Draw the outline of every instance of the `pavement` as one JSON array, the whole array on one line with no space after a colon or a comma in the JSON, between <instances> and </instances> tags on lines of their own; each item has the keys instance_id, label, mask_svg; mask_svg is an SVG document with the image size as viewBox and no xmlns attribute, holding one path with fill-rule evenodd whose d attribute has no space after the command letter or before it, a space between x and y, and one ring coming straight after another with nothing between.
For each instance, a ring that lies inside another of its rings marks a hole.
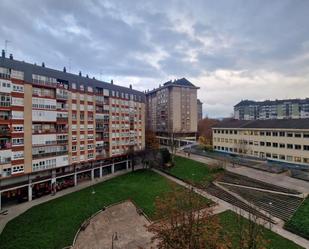
<instances>
[{"instance_id":1,"label":"pavement","mask_svg":"<svg viewBox=\"0 0 309 249\"><path fill-rule=\"evenodd\" d=\"M153 234L147 231L147 226L151 224L143 215L139 215L134 204L130 201L124 201L126 202L111 206L91 219L89 224L85 230L79 232L76 238L75 243L71 249L99 249L106 248L123 249L121 248L130 249L134 249L138 248L149 249L154 245L151 241Z\"/></svg>"}]
</instances>

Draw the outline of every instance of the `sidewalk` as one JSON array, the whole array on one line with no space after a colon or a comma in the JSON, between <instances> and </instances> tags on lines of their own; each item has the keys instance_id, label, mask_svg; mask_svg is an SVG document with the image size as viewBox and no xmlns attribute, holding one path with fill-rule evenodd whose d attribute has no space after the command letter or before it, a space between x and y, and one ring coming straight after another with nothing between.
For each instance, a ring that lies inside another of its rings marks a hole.
<instances>
[{"instance_id":1,"label":"sidewalk","mask_svg":"<svg viewBox=\"0 0 309 249\"><path fill-rule=\"evenodd\" d=\"M196 188L191 185L184 182L178 179L164 173L160 171L153 169L155 172L182 186L187 188L191 188L193 187L194 192L217 203L218 205L214 209L214 214L220 213L227 210L233 210L231 211L239 210L239 208L232 205L222 200L210 195L204 191ZM276 233L283 237L288 239L301 246L307 249L309 249L309 241L303 238L284 229L279 225L277 225L273 224L271 230ZM246 218L248 217L248 213L243 210L239 213ZM268 228L266 223L264 227Z\"/></svg>"},{"instance_id":2,"label":"sidewalk","mask_svg":"<svg viewBox=\"0 0 309 249\"><path fill-rule=\"evenodd\" d=\"M309 194L309 182L304 181L285 175L284 173L280 174L275 174L243 166L239 165L234 166L230 163L226 163L225 169L231 172L246 176L258 180L283 187L296 190L302 193ZM207 164L213 164L219 161L215 159L205 157L197 155L191 153L190 158L191 159ZM189 158L185 154L177 152L177 155L182 157Z\"/></svg>"},{"instance_id":3,"label":"sidewalk","mask_svg":"<svg viewBox=\"0 0 309 249\"><path fill-rule=\"evenodd\" d=\"M97 178L93 181L87 181L79 183L77 186L73 187L57 192L55 196L49 195L43 196L37 199L20 204L17 204L13 206L7 208L9 214L5 215L0 215L0 234L1 234L5 226L8 222L26 211L32 207L40 204L66 195L83 189L101 182L103 182L112 178L131 172L131 169L127 170L120 171L113 174L108 175L101 178ZM135 167L135 170L139 169L141 167Z\"/></svg>"}]
</instances>

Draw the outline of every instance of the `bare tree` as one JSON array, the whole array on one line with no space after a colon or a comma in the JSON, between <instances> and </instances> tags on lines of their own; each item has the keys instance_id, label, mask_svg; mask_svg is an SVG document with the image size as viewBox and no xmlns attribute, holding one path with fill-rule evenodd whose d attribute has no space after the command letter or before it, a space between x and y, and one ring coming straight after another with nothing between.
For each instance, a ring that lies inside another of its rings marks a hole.
<instances>
[{"instance_id":1,"label":"bare tree","mask_svg":"<svg viewBox=\"0 0 309 249\"><path fill-rule=\"evenodd\" d=\"M217 249L222 249L229 248L230 244L228 237L222 239L221 228L217 215L213 215L211 207L205 208L205 204L204 199L199 196L191 189L181 189L177 188L164 195L163 197L157 199L155 204L156 208L156 214L157 218L164 218L160 222L153 224L148 227L148 230L154 234L152 241L157 243L157 249L178 249L182 248L191 249L202 249L206 248Z\"/></svg>"},{"instance_id":2,"label":"bare tree","mask_svg":"<svg viewBox=\"0 0 309 249\"><path fill-rule=\"evenodd\" d=\"M267 248L268 242L265 238L264 233L265 230L264 227L268 222L271 223L271 222L260 219L255 215L251 212L248 212L248 217L244 219L242 211L240 209L236 211L237 215L236 228L234 234L232 236L237 238L237 242L236 249L262 249Z\"/></svg>"}]
</instances>

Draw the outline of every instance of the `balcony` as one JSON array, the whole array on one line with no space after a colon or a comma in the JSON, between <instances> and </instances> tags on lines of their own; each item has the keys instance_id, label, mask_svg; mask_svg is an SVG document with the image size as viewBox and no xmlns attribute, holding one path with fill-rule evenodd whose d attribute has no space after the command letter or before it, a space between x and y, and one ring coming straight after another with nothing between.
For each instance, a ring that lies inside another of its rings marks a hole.
<instances>
[{"instance_id":1,"label":"balcony","mask_svg":"<svg viewBox=\"0 0 309 249\"><path fill-rule=\"evenodd\" d=\"M10 113L8 112L0 112L0 121L3 120L4 121L8 121L12 119L12 117Z\"/></svg>"},{"instance_id":2,"label":"balcony","mask_svg":"<svg viewBox=\"0 0 309 249\"><path fill-rule=\"evenodd\" d=\"M4 126L0 126L0 136L11 136L11 132L10 128L6 125Z\"/></svg>"},{"instance_id":3,"label":"balcony","mask_svg":"<svg viewBox=\"0 0 309 249\"><path fill-rule=\"evenodd\" d=\"M34 159L39 159L47 157L52 157L66 155L68 154L68 150L62 150L64 151L50 152L43 153L37 154L33 154L32 157Z\"/></svg>"},{"instance_id":4,"label":"balcony","mask_svg":"<svg viewBox=\"0 0 309 249\"><path fill-rule=\"evenodd\" d=\"M57 122L68 122L68 117L66 117L60 116L62 117L58 116L57 118Z\"/></svg>"},{"instance_id":5,"label":"balcony","mask_svg":"<svg viewBox=\"0 0 309 249\"><path fill-rule=\"evenodd\" d=\"M0 150L4 150L12 148L11 140L7 138L0 138Z\"/></svg>"},{"instance_id":6,"label":"balcony","mask_svg":"<svg viewBox=\"0 0 309 249\"><path fill-rule=\"evenodd\" d=\"M44 134L55 133L57 132L56 129L33 129L32 132L32 134Z\"/></svg>"},{"instance_id":7,"label":"balcony","mask_svg":"<svg viewBox=\"0 0 309 249\"><path fill-rule=\"evenodd\" d=\"M95 131L98 132L108 132L109 131L109 127L107 126L96 126Z\"/></svg>"},{"instance_id":8,"label":"balcony","mask_svg":"<svg viewBox=\"0 0 309 249\"><path fill-rule=\"evenodd\" d=\"M11 157L0 157L0 165L6 164L10 164L11 162Z\"/></svg>"},{"instance_id":9,"label":"balcony","mask_svg":"<svg viewBox=\"0 0 309 249\"><path fill-rule=\"evenodd\" d=\"M57 99L64 100L68 100L68 94L67 93L65 94L57 93L56 96Z\"/></svg>"}]
</instances>

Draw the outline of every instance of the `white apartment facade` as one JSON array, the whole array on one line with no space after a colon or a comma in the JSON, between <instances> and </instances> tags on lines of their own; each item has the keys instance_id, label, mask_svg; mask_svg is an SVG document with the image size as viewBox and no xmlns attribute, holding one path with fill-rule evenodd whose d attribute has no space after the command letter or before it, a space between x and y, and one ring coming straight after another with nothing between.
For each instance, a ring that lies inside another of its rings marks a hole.
<instances>
[{"instance_id":1,"label":"white apartment facade","mask_svg":"<svg viewBox=\"0 0 309 249\"><path fill-rule=\"evenodd\" d=\"M213 147L215 151L223 152L231 154L244 155L258 158L287 163L308 166L309 168L309 119L299 119L295 120L257 120L253 121L235 120L224 121L213 127Z\"/></svg>"}]
</instances>

